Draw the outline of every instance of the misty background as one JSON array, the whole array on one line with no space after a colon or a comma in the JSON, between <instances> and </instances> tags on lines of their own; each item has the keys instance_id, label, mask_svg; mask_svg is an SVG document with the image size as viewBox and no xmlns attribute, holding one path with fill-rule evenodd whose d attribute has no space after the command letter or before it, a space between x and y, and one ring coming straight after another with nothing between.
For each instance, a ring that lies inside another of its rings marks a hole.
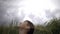
<instances>
[{"instance_id":1,"label":"misty background","mask_svg":"<svg viewBox=\"0 0 60 34\"><path fill-rule=\"evenodd\" d=\"M33 24L44 24L47 21L51 19L54 17L60 18L60 0L48 0L48 1L46 0L47 1L48 5L46 4L44 5L44 0L40 0L40 1L39 0L0 0L0 25L2 25L2 24L8 24L11 23L12 20L20 22L20 21L29 20L33 22ZM54 5L54 7L52 6L53 8L50 8L51 7L51 4L50 3L52 3ZM42 1L42 3L39 3L40 2ZM38 4L36 5L36 3ZM38 9L37 7L39 7ZM33 4L35 4L33 5ZM38 5L40 5L38 6ZM35 6L33 7L33 6ZM39 2L38 1L39 1ZM38 3L37 2L38 2ZM49 2L49 3L48 2ZM28 3L28 4L27 4ZM31 3L31 4L30 3ZM43 4L43 5L42 4ZM44 6L43 5L44 5ZM45 6L46 5L46 6ZM39 6L40 6L40 7ZM31 7L31 8L30 7ZM35 7L35 8L34 8Z\"/></svg>"}]
</instances>

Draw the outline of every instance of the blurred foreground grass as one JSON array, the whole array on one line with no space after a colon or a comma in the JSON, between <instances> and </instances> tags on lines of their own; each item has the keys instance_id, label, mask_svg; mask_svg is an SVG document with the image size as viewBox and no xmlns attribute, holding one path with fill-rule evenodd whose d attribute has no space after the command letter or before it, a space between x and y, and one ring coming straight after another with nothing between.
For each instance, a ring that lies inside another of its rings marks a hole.
<instances>
[{"instance_id":1,"label":"blurred foreground grass","mask_svg":"<svg viewBox=\"0 0 60 34\"><path fill-rule=\"evenodd\" d=\"M12 26L14 27L10 26L8 27L4 26L0 26L0 34L18 34L18 27L16 26Z\"/></svg>"},{"instance_id":2,"label":"blurred foreground grass","mask_svg":"<svg viewBox=\"0 0 60 34\"><path fill-rule=\"evenodd\" d=\"M19 28L17 26L13 26L5 27L7 26L3 27L5 26L0 26L0 34L19 34ZM43 28L45 27L37 26L35 29L34 34L47 34L47 31Z\"/></svg>"},{"instance_id":3,"label":"blurred foreground grass","mask_svg":"<svg viewBox=\"0 0 60 34\"><path fill-rule=\"evenodd\" d=\"M60 19L53 19L51 20L50 20L46 26L39 25L35 26L35 29L34 34L60 34ZM13 26L13 22L8 26L0 26L0 34L19 34L19 29L17 25Z\"/></svg>"}]
</instances>

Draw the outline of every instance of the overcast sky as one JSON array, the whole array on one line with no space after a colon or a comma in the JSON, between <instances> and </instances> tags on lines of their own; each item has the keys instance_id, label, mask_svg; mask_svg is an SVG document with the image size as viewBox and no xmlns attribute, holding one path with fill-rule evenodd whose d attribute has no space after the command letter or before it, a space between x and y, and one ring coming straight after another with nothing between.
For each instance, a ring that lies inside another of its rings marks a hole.
<instances>
[{"instance_id":1,"label":"overcast sky","mask_svg":"<svg viewBox=\"0 0 60 34\"><path fill-rule=\"evenodd\" d=\"M16 19L20 21L29 20L33 22L35 24L42 24L46 21L47 21L53 17L60 17L60 0L0 0L0 23L2 24L4 22L9 22L13 19Z\"/></svg>"}]
</instances>

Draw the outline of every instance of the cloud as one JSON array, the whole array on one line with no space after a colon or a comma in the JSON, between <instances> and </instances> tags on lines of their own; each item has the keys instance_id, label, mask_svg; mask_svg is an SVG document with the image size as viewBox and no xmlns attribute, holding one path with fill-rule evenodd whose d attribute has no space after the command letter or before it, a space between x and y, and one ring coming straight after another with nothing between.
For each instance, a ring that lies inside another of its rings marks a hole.
<instances>
[{"instance_id":1,"label":"cloud","mask_svg":"<svg viewBox=\"0 0 60 34\"><path fill-rule=\"evenodd\" d=\"M59 9L60 7L60 0L52 0L52 4L53 2Z\"/></svg>"},{"instance_id":2,"label":"cloud","mask_svg":"<svg viewBox=\"0 0 60 34\"><path fill-rule=\"evenodd\" d=\"M45 0L43 1L43 0L38 0L37 2L36 0L0 0L0 17L1 19L0 20L1 24L3 21L6 22L6 21L9 21L10 22L12 19L19 19L20 21L24 19L27 17L28 18L31 19L35 24L38 24L41 23L41 24L49 19L48 18L51 18L57 15L57 14L59 14L60 12L59 13L60 9L56 9L55 6L53 5L53 3L58 7L60 7L60 3L59 0L55 0L55 1L53 0L52 2L54 2L52 3L50 2L50 0L46 0L46 1ZM50 9L49 11L48 9ZM45 10L47 10L46 12ZM53 10L53 9L55 9ZM59 11L57 12L57 11ZM56 3L56 4L55 4ZM52 10L52 11L51 10ZM37 23L38 22L38 23Z\"/></svg>"},{"instance_id":3,"label":"cloud","mask_svg":"<svg viewBox=\"0 0 60 34\"><path fill-rule=\"evenodd\" d=\"M46 17L49 18L53 18L54 17L59 18L60 16L60 9L59 8L52 11L48 10L46 12Z\"/></svg>"},{"instance_id":4,"label":"cloud","mask_svg":"<svg viewBox=\"0 0 60 34\"><path fill-rule=\"evenodd\" d=\"M3 24L5 22L9 22L13 19L17 18L17 16L18 8L22 5L18 4L22 1L20 0L0 0L0 23Z\"/></svg>"}]
</instances>

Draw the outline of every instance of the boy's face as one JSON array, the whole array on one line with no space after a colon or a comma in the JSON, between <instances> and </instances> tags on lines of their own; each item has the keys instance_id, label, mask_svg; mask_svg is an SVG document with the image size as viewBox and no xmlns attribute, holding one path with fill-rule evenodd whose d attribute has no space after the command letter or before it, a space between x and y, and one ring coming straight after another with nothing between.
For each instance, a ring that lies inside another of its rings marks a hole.
<instances>
[{"instance_id":1,"label":"boy's face","mask_svg":"<svg viewBox=\"0 0 60 34\"><path fill-rule=\"evenodd\" d=\"M20 28L26 29L30 29L30 26L27 21L24 21L24 22L20 24Z\"/></svg>"},{"instance_id":2,"label":"boy's face","mask_svg":"<svg viewBox=\"0 0 60 34\"><path fill-rule=\"evenodd\" d=\"M33 26L31 28L31 24L27 21L23 21L25 22L20 23L19 33L22 34L26 34L32 31L31 29Z\"/></svg>"},{"instance_id":3,"label":"boy's face","mask_svg":"<svg viewBox=\"0 0 60 34\"><path fill-rule=\"evenodd\" d=\"M20 23L20 31L19 29L20 34L25 34L30 30L30 26L29 26L28 22L24 21L23 23Z\"/></svg>"}]
</instances>

